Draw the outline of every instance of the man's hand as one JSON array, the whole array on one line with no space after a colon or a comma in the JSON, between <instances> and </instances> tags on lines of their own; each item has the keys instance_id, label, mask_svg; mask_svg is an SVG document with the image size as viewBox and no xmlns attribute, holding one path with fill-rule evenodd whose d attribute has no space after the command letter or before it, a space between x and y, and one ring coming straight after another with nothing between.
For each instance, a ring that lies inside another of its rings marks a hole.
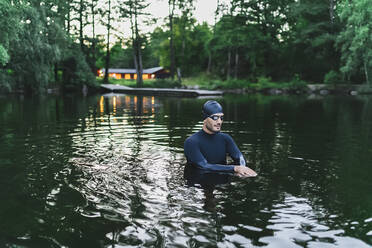
<instances>
[{"instance_id":1,"label":"man's hand","mask_svg":"<svg viewBox=\"0 0 372 248\"><path fill-rule=\"evenodd\" d=\"M254 177L257 176L257 173L251 169L245 166L234 166L234 172L238 174L240 176Z\"/></svg>"}]
</instances>

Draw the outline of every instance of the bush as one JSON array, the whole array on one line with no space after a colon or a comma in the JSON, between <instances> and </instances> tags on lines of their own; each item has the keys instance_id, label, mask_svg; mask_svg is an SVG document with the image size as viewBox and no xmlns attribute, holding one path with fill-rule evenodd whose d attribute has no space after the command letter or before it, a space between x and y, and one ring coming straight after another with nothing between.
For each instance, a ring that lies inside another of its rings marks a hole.
<instances>
[{"instance_id":1,"label":"bush","mask_svg":"<svg viewBox=\"0 0 372 248\"><path fill-rule=\"evenodd\" d=\"M333 70L329 71L324 77L324 78L323 82L326 84L336 84L342 82L342 77L340 73Z\"/></svg>"},{"instance_id":2,"label":"bush","mask_svg":"<svg viewBox=\"0 0 372 248\"><path fill-rule=\"evenodd\" d=\"M176 81L169 79L158 79L154 81L153 81L151 85L155 88L178 88L182 86L181 82L180 84L176 79ZM148 82L144 81L144 85L146 85L146 83ZM151 82L149 81L148 81L149 83Z\"/></svg>"},{"instance_id":3,"label":"bush","mask_svg":"<svg viewBox=\"0 0 372 248\"><path fill-rule=\"evenodd\" d=\"M214 81L215 85L216 85L215 88L218 89L238 89L247 88L248 86L248 82L245 80L232 79L224 81L217 80L219 81Z\"/></svg>"},{"instance_id":4,"label":"bush","mask_svg":"<svg viewBox=\"0 0 372 248\"><path fill-rule=\"evenodd\" d=\"M294 90L305 90L306 86L307 88L307 83L305 81L301 80L298 74L295 74L291 81L289 82L287 87L289 88L287 89Z\"/></svg>"},{"instance_id":5,"label":"bush","mask_svg":"<svg viewBox=\"0 0 372 248\"><path fill-rule=\"evenodd\" d=\"M68 50L64 56L64 59L62 63L62 71L63 69L62 77L63 89L67 91L71 91L79 89L85 85L92 87L96 87L97 83L94 75L87 63L84 55L76 44L72 44L74 45Z\"/></svg>"},{"instance_id":6,"label":"bush","mask_svg":"<svg viewBox=\"0 0 372 248\"><path fill-rule=\"evenodd\" d=\"M10 93L12 90L11 84L12 80L10 76L9 77L10 73L5 70L1 70L0 68L0 93Z\"/></svg>"},{"instance_id":7,"label":"bush","mask_svg":"<svg viewBox=\"0 0 372 248\"><path fill-rule=\"evenodd\" d=\"M278 88L278 83L274 83L271 81L271 77L266 77L262 76L257 78L257 84L251 86L255 86L257 89L261 90L271 88Z\"/></svg>"},{"instance_id":8,"label":"bush","mask_svg":"<svg viewBox=\"0 0 372 248\"><path fill-rule=\"evenodd\" d=\"M184 78L182 81L182 85L186 86L187 87L197 87L203 89L209 89L209 90L218 88L221 85L222 81L217 77L213 75L209 75L205 73L200 73L198 76L194 77Z\"/></svg>"},{"instance_id":9,"label":"bush","mask_svg":"<svg viewBox=\"0 0 372 248\"><path fill-rule=\"evenodd\" d=\"M10 93L12 89L11 88L10 84L7 82L1 82L0 85L0 93Z\"/></svg>"}]
</instances>

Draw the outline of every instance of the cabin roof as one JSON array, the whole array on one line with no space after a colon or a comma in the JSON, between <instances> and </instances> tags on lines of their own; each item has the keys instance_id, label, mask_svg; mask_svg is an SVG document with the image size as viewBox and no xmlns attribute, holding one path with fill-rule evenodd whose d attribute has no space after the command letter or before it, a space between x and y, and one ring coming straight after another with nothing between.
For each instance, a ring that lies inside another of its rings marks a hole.
<instances>
[{"instance_id":1,"label":"cabin roof","mask_svg":"<svg viewBox=\"0 0 372 248\"><path fill-rule=\"evenodd\" d=\"M144 69L143 72L144 73L152 74L157 72L164 69L162 68L164 67L154 67L152 68Z\"/></svg>"},{"instance_id":2,"label":"cabin roof","mask_svg":"<svg viewBox=\"0 0 372 248\"><path fill-rule=\"evenodd\" d=\"M136 71L135 69L117 68L109 68L108 71L110 73L117 73L124 74L122 73L132 74L136 73ZM164 67L155 67L151 68L143 69L143 73L150 74L156 73L157 72L164 69L162 68ZM101 69L102 73L105 73L105 69L103 68Z\"/></svg>"}]
</instances>

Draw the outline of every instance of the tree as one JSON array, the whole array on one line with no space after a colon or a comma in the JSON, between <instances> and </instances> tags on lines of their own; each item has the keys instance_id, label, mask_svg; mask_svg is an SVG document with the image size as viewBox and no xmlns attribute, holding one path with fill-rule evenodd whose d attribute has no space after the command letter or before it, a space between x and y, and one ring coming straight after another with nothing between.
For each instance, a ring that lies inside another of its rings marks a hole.
<instances>
[{"instance_id":1,"label":"tree","mask_svg":"<svg viewBox=\"0 0 372 248\"><path fill-rule=\"evenodd\" d=\"M149 5L146 0L127 0L122 2L122 5L125 7L120 8L121 16L126 19L130 19L131 33L132 48L133 54L134 64L136 71L137 79L136 77L137 83L137 87L143 87L143 73L142 50L142 44L144 40L140 34L139 23L139 17L148 15L144 11Z\"/></svg>"},{"instance_id":2,"label":"tree","mask_svg":"<svg viewBox=\"0 0 372 248\"><path fill-rule=\"evenodd\" d=\"M52 36L58 32L57 30L62 28L56 22L47 21L52 15L51 11L44 3L38 2L31 2L27 7L23 9L21 16L24 24L22 30L19 35L19 40L11 44L11 57L9 66L13 72L13 77L16 82L18 87L23 89L26 93L30 94L41 90L46 87L50 79L51 71L55 62L60 59L61 52L57 44L53 42Z\"/></svg>"},{"instance_id":3,"label":"tree","mask_svg":"<svg viewBox=\"0 0 372 248\"><path fill-rule=\"evenodd\" d=\"M192 18L188 21L187 28L184 28L184 20L180 17L176 17L173 24L174 34L174 49L181 52L175 54L175 58L176 64L182 65L182 73L186 76L192 76L206 70L208 63L208 54L205 48L207 42L211 36L211 30L207 23L200 24L196 24L196 20ZM153 51L153 56L157 58L158 62L161 66L169 68L170 66L170 55L169 51L170 47L169 30L164 31L164 30L158 27L150 34L150 44L149 48Z\"/></svg>"},{"instance_id":4,"label":"tree","mask_svg":"<svg viewBox=\"0 0 372 248\"><path fill-rule=\"evenodd\" d=\"M87 54L91 54L90 59L90 65L92 69L93 70L95 74L97 71L96 61L97 51L97 44L98 40L96 36L96 25L95 17L97 13L96 6L97 8L98 0L91 0L90 5L91 13L90 11L91 16L92 32L92 37L90 38L91 42L91 52Z\"/></svg>"},{"instance_id":5,"label":"tree","mask_svg":"<svg viewBox=\"0 0 372 248\"><path fill-rule=\"evenodd\" d=\"M172 80L174 79L175 69L176 65L175 64L175 55L174 42L173 23L174 14L176 6L176 1L178 0L168 0L168 10L169 26L170 44L170 50L169 48L170 56L170 72Z\"/></svg>"},{"instance_id":6,"label":"tree","mask_svg":"<svg viewBox=\"0 0 372 248\"><path fill-rule=\"evenodd\" d=\"M206 49L208 52L208 59L207 74L210 74L212 69L212 40L214 39L215 33L215 29L217 21L218 16L219 14L220 4L220 0L217 0L217 4L216 9L214 15L214 16L213 35L208 40L206 44Z\"/></svg>"},{"instance_id":7,"label":"tree","mask_svg":"<svg viewBox=\"0 0 372 248\"><path fill-rule=\"evenodd\" d=\"M0 37L0 66L5 66L8 62L10 58L8 51L10 43L15 39L16 39L20 28L19 22L20 22L19 14L17 10L17 6L12 5L9 1L0 1L0 16L3 16L0 20L0 30L2 30L2 34Z\"/></svg>"},{"instance_id":8,"label":"tree","mask_svg":"<svg viewBox=\"0 0 372 248\"><path fill-rule=\"evenodd\" d=\"M111 32L110 34L111 28L111 0L108 0L107 3L107 10L104 12L103 13L107 15L107 23L105 23L107 28L106 44L106 51L105 66L104 83L108 83L109 70L110 64L110 38Z\"/></svg>"},{"instance_id":9,"label":"tree","mask_svg":"<svg viewBox=\"0 0 372 248\"><path fill-rule=\"evenodd\" d=\"M372 19L372 6L370 0L359 0L353 1L343 0L339 7L341 21L345 24L343 29L338 36L338 44L341 48L342 57L341 55L342 63L341 72L347 75L354 75L363 71L366 83L370 85L372 84L371 74L372 70L372 31L371 27Z\"/></svg>"},{"instance_id":10,"label":"tree","mask_svg":"<svg viewBox=\"0 0 372 248\"><path fill-rule=\"evenodd\" d=\"M125 47L125 44L130 43L130 41L126 42L120 41L118 41L111 47L110 52L110 57L111 59L110 64L111 64L113 68L134 68L133 51L133 50L132 46L128 47Z\"/></svg>"},{"instance_id":11,"label":"tree","mask_svg":"<svg viewBox=\"0 0 372 248\"><path fill-rule=\"evenodd\" d=\"M9 79L9 75L8 71L9 67L9 62L11 58L11 44L19 40L19 34L22 28L21 19L21 11L24 7L24 5L20 3L11 4L11 1L6 1L0 0L0 28L1 32L0 39L0 91L11 91L11 84Z\"/></svg>"},{"instance_id":12,"label":"tree","mask_svg":"<svg viewBox=\"0 0 372 248\"><path fill-rule=\"evenodd\" d=\"M279 70L277 68L279 59L288 36L289 14L289 4L293 2L292 0L269 1L259 0L245 1L241 0L231 0L229 4L219 4L216 13L216 22L213 28L213 34L212 38L209 42L209 51L214 55L214 71L227 79L232 77L236 78L241 77L277 76Z\"/></svg>"},{"instance_id":13,"label":"tree","mask_svg":"<svg viewBox=\"0 0 372 248\"><path fill-rule=\"evenodd\" d=\"M340 26L337 18L330 9L330 5L333 5L333 0L329 1L317 0L305 0L292 3L289 5L290 11L289 17L290 28L288 31L286 53L285 53L290 62L291 67L289 68L292 72L301 75L305 80L316 82L322 82L325 74L332 70L336 70L339 66L340 55L335 48L335 42Z\"/></svg>"},{"instance_id":14,"label":"tree","mask_svg":"<svg viewBox=\"0 0 372 248\"><path fill-rule=\"evenodd\" d=\"M180 82L181 78L181 71L183 71L187 65L189 64L185 63L185 55L186 47L188 44L187 34L195 23L195 19L192 17L194 8L194 0L185 0L181 1L179 0L178 5L179 8L181 12L181 15L179 19L180 36L181 40L180 59L177 63L181 66L177 69L177 75Z\"/></svg>"}]
</instances>

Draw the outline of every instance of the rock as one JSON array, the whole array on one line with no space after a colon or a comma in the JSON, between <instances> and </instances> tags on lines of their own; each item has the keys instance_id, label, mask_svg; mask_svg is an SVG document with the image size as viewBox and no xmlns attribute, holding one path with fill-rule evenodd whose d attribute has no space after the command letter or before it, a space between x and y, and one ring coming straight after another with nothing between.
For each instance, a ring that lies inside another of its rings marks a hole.
<instances>
[{"instance_id":1,"label":"rock","mask_svg":"<svg viewBox=\"0 0 372 248\"><path fill-rule=\"evenodd\" d=\"M329 91L325 89L321 89L323 90L319 90L321 91L319 92L321 95L325 95L329 94Z\"/></svg>"},{"instance_id":2,"label":"rock","mask_svg":"<svg viewBox=\"0 0 372 248\"><path fill-rule=\"evenodd\" d=\"M358 95L358 92L354 90L352 90L351 92L350 90L350 95L354 95L352 96Z\"/></svg>"}]
</instances>

